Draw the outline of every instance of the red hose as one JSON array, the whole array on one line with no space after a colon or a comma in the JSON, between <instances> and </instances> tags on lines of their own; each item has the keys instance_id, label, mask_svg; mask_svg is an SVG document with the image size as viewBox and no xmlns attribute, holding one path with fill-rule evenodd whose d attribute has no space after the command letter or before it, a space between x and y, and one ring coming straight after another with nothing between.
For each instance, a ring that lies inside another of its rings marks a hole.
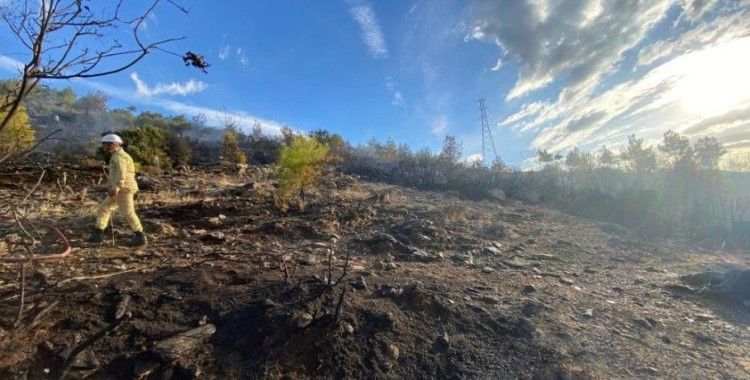
<instances>
[{"instance_id":1,"label":"red hose","mask_svg":"<svg viewBox=\"0 0 750 380\"><path fill-rule=\"evenodd\" d=\"M63 244L65 248L62 252L54 254L33 256L31 258L21 257L0 257L0 263L13 263L41 261L46 261L59 260L64 258L68 256L71 252L72 248L68 240L64 235L58 228L54 227L50 227L50 230L56 234L59 241Z\"/></svg>"}]
</instances>

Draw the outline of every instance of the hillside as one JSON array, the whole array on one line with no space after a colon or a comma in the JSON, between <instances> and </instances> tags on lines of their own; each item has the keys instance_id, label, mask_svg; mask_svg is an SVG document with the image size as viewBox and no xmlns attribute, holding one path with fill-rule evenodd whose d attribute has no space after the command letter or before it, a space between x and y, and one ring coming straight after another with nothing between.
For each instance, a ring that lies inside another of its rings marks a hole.
<instances>
[{"instance_id":1,"label":"hillside","mask_svg":"<svg viewBox=\"0 0 750 380\"><path fill-rule=\"evenodd\" d=\"M730 270L750 268L749 252L712 251L690 247L677 241L647 240L622 227L577 218L552 210L515 201L469 201L449 193L425 192L338 175L326 182L305 210L281 214L273 204L274 185L269 168L253 167L240 174L218 167L149 177L147 188L139 194L137 206L152 242L144 249L129 249L123 219L115 219L114 242L95 247L85 242L95 205L103 194L92 191L102 175L93 170L58 168L47 175L36 193L23 205L35 226L57 225L75 247L69 259L39 264L27 270L26 308L20 327L12 328L18 308L18 264L0 264L0 378L169 378L304 377L449 378L552 377L601 378L642 376L747 378L750 374L750 313L748 272ZM39 169L21 169L13 176L0 176L0 205L16 204L35 183ZM11 220L0 221L0 237L16 232ZM53 250L60 246L46 241L41 245Z\"/></svg>"}]
</instances>

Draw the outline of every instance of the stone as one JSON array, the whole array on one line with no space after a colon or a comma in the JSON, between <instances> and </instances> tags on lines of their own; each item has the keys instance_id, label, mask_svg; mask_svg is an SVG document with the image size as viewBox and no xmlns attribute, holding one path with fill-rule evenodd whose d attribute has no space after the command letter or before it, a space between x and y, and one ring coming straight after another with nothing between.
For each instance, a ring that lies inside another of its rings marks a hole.
<instances>
[{"instance_id":1,"label":"stone","mask_svg":"<svg viewBox=\"0 0 750 380\"><path fill-rule=\"evenodd\" d=\"M354 327L350 324L346 322L345 321L342 325L343 329L346 334L351 335L354 333Z\"/></svg>"},{"instance_id":2,"label":"stone","mask_svg":"<svg viewBox=\"0 0 750 380\"><path fill-rule=\"evenodd\" d=\"M554 255L541 253L537 253L539 254L534 254L528 257L533 260L548 261L559 261L558 257Z\"/></svg>"},{"instance_id":3,"label":"stone","mask_svg":"<svg viewBox=\"0 0 750 380\"><path fill-rule=\"evenodd\" d=\"M308 326L312 323L313 319L313 316L308 313L303 313L299 314L295 321L298 328L304 328Z\"/></svg>"},{"instance_id":4,"label":"stone","mask_svg":"<svg viewBox=\"0 0 750 380\"><path fill-rule=\"evenodd\" d=\"M388 352L391 357L395 360L399 360L398 359L400 355L400 351L399 348L395 345L394 344L390 344L388 347Z\"/></svg>"},{"instance_id":5,"label":"stone","mask_svg":"<svg viewBox=\"0 0 750 380\"><path fill-rule=\"evenodd\" d=\"M98 360L91 350L86 349L79 353L75 358L72 364L72 368L83 369L94 369L99 368L100 364Z\"/></svg>"},{"instance_id":6,"label":"stone","mask_svg":"<svg viewBox=\"0 0 750 380\"><path fill-rule=\"evenodd\" d=\"M480 302L481 301L490 304L499 304L500 302L498 298L494 296L490 295L483 295L479 297Z\"/></svg>"},{"instance_id":7,"label":"stone","mask_svg":"<svg viewBox=\"0 0 750 380\"><path fill-rule=\"evenodd\" d=\"M265 298L262 302L262 306L267 309L278 307L278 304L271 299L269 298Z\"/></svg>"},{"instance_id":8,"label":"stone","mask_svg":"<svg viewBox=\"0 0 750 380\"><path fill-rule=\"evenodd\" d=\"M367 284L363 276L360 276L352 280L351 286L356 289L363 290L367 288Z\"/></svg>"},{"instance_id":9,"label":"stone","mask_svg":"<svg viewBox=\"0 0 750 380\"><path fill-rule=\"evenodd\" d=\"M526 261L521 259L515 258L511 260L503 260L502 263L510 268L515 269L521 269L526 268L530 266L529 262Z\"/></svg>"},{"instance_id":10,"label":"stone","mask_svg":"<svg viewBox=\"0 0 750 380\"><path fill-rule=\"evenodd\" d=\"M193 351L210 338L216 331L216 327L212 324L206 324L204 325L184 332L158 342L154 346L154 352L167 359L174 360L180 360Z\"/></svg>"},{"instance_id":11,"label":"stone","mask_svg":"<svg viewBox=\"0 0 750 380\"><path fill-rule=\"evenodd\" d=\"M319 262L318 261L314 255L306 255L306 256L299 259L299 262L304 265L311 266L315 265Z\"/></svg>"},{"instance_id":12,"label":"stone","mask_svg":"<svg viewBox=\"0 0 750 380\"><path fill-rule=\"evenodd\" d=\"M448 332L444 332L443 335L439 336L437 339L437 343L442 346L446 347L450 346L450 339L448 334L446 333Z\"/></svg>"},{"instance_id":13,"label":"stone","mask_svg":"<svg viewBox=\"0 0 750 380\"><path fill-rule=\"evenodd\" d=\"M572 279L565 277L560 277L560 282L566 285L572 285L575 283Z\"/></svg>"},{"instance_id":14,"label":"stone","mask_svg":"<svg viewBox=\"0 0 750 380\"><path fill-rule=\"evenodd\" d=\"M695 315L695 320L701 322L705 322L710 321L714 319L713 316L712 316L708 314L699 314Z\"/></svg>"},{"instance_id":15,"label":"stone","mask_svg":"<svg viewBox=\"0 0 750 380\"><path fill-rule=\"evenodd\" d=\"M654 326L650 321L645 318L640 317L636 317L633 321L636 326L649 330L653 330Z\"/></svg>"},{"instance_id":16,"label":"stone","mask_svg":"<svg viewBox=\"0 0 750 380\"><path fill-rule=\"evenodd\" d=\"M535 286L530 284L529 285L525 285L521 290L521 292L525 294L529 294L534 292L537 290Z\"/></svg>"},{"instance_id":17,"label":"stone","mask_svg":"<svg viewBox=\"0 0 750 380\"><path fill-rule=\"evenodd\" d=\"M584 317L588 319L593 318L593 309L587 309L583 314Z\"/></svg>"},{"instance_id":18,"label":"stone","mask_svg":"<svg viewBox=\"0 0 750 380\"><path fill-rule=\"evenodd\" d=\"M488 266L487 266L483 268L482 267L482 272L485 273L491 273L495 271L494 269Z\"/></svg>"}]
</instances>

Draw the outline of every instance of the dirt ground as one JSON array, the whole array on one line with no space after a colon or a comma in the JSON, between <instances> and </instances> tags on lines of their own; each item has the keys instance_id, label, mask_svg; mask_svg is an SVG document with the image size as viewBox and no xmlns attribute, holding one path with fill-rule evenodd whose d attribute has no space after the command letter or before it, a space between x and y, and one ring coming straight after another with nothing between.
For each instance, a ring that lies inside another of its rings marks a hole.
<instances>
[{"instance_id":1,"label":"dirt ground","mask_svg":"<svg viewBox=\"0 0 750 380\"><path fill-rule=\"evenodd\" d=\"M122 218L115 218L115 228L103 246L86 243L95 206L104 194L95 190L102 176L98 171L59 167L47 174L35 193L23 201L26 191L34 186L39 169L28 168L0 175L0 213L17 207L40 234L39 252L59 250L60 245L43 233L45 225L59 226L75 248L68 259L25 266L25 308L18 324L19 264L0 264L0 378L128 378L151 379L188 378L597 378L628 377L749 378L750 370L750 305L740 291L734 298L711 287L729 270L750 268L749 252L701 249L675 241L647 239L619 226L580 219L549 209L513 201L470 201L451 194L419 191L337 175L312 196L306 209L281 213L274 205L272 172L267 168L250 167L244 174L217 167L149 177L136 203L151 240L147 248L128 247L129 234ZM16 253L21 236L10 217L0 221L0 258Z\"/></svg>"}]
</instances>

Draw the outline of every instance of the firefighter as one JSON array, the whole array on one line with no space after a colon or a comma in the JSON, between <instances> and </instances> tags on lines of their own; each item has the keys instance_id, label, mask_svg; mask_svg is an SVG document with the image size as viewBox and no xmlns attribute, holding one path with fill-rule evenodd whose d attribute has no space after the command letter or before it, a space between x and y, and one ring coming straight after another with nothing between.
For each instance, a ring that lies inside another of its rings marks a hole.
<instances>
[{"instance_id":1,"label":"firefighter","mask_svg":"<svg viewBox=\"0 0 750 380\"><path fill-rule=\"evenodd\" d=\"M137 246L143 246L147 244L147 239L140 221L134 209L134 195L139 190L135 177L134 163L130 155L122 148L123 142L119 136L114 134L106 134L101 140L104 151L110 155L108 180L107 187L108 197L97 207L95 228L90 238L91 243L101 244L104 239L104 231L108 224L112 213L117 209L125 218L133 232L131 243Z\"/></svg>"}]
</instances>

